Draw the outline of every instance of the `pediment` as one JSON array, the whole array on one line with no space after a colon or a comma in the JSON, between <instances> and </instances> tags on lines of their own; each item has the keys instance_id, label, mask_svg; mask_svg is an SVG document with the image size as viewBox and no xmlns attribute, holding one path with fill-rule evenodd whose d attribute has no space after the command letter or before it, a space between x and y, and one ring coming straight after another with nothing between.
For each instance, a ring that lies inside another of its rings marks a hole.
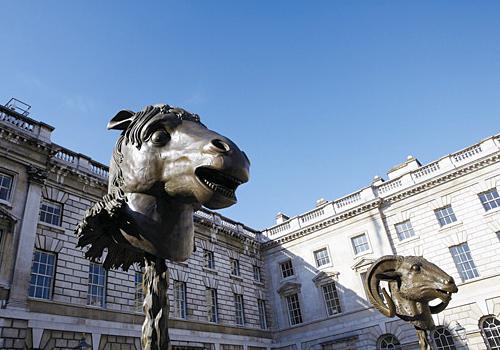
<instances>
[{"instance_id":1,"label":"pediment","mask_svg":"<svg viewBox=\"0 0 500 350\"><path fill-rule=\"evenodd\" d=\"M17 222L18 220L18 218L9 211L9 210L2 206L0 206L0 219L6 220L12 223L13 224Z\"/></svg>"},{"instance_id":2,"label":"pediment","mask_svg":"<svg viewBox=\"0 0 500 350\"><path fill-rule=\"evenodd\" d=\"M277 290L277 291L280 295L284 295L291 294L299 292L301 288L301 284L296 282L290 281L286 281L288 282L284 282Z\"/></svg>"},{"instance_id":3,"label":"pediment","mask_svg":"<svg viewBox=\"0 0 500 350\"><path fill-rule=\"evenodd\" d=\"M359 260L351 267L354 271L359 272L363 272L367 270L375 261L375 259L369 258L362 258Z\"/></svg>"},{"instance_id":4,"label":"pediment","mask_svg":"<svg viewBox=\"0 0 500 350\"><path fill-rule=\"evenodd\" d=\"M315 285L318 286L328 283L333 281L334 282L338 280L338 278L339 272L335 271L322 271L316 275L312 280Z\"/></svg>"}]
</instances>

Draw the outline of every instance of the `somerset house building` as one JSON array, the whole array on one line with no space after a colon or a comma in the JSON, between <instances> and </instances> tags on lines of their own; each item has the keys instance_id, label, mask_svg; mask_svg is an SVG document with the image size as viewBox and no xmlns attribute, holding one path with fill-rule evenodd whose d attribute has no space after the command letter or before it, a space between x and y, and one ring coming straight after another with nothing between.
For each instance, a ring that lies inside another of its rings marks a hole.
<instances>
[{"instance_id":1,"label":"somerset house building","mask_svg":"<svg viewBox=\"0 0 500 350\"><path fill-rule=\"evenodd\" d=\"M278 214L274 226L258 231L214 212L202 210L195 213L196 251L185 263L169 263L170 335L174 349L245 350L418 349L418 343L413 327L396 318L385 318L368 303L362 282L365 272L378 257L390 254L423 256L452 275L459 288L446 310L435 316L436 329L430 333L433 347L438 350L469 349L500 350L500 138L498 134L424 165L412 157L389 170L385 179L377 177L365 187L338 199L317 201L315 209L294 217ZM29 106L12 99L7 105L0 105L0 349L50 349L139 350L142 320L142 271L138 266L127 271L105 270L99 263L90 263L76 246L75 228L88 208L107 192L108 168L85 155L51 142L53 127L29 117Z\"/></svg>"}]
</instances>

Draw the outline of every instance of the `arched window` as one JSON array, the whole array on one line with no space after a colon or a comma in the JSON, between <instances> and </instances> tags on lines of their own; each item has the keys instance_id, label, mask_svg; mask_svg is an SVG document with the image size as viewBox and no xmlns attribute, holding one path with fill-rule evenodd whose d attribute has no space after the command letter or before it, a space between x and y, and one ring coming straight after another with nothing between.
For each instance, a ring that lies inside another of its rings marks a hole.
<instances>
[{"instance_id":1,"label":"arched window","mask_svg":"<svg viewBox=\"0 0 500 350\"><path fill-rule=\"evenodd\" d=\"M500 320L493 316L487 316L480 321L480 328L484 339L487 346L489 350L500 350Z\"/></svg>"},{"instance_id":2,"label":"arched window","mask_svg":"<svg viewBox=\"0 0 500 350\"><path fill-rule=\"evenodd\" d=\"M454 340L452 335L448 329L442 326L439 326L434 329L432 333L432 337L433 339L437 350L456 350L456 348Z\"/></svg>"},{"instance_id":3,"label":"arched window","mask_svg":"<svg viewBox=\"0 0 500 350\"><path fill-rule=\"evenodd\" d=\"M379 337L377 344L377 349L380 350L401 350L401 346L399 341L394 335L390 334L386 334Z\"/></svg>"}]
</instances>

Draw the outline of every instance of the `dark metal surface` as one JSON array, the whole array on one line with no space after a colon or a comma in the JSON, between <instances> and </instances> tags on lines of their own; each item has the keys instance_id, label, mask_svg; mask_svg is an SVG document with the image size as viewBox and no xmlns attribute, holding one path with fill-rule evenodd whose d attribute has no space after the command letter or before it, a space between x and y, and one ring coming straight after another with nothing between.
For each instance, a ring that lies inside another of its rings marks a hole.
<instances>
[{"instance_id":1,"label":"dark metal surface","mask_svg":"<svg viewBox=\"0 0 500 350\"><path fill-rule=\"evenodd\" d=\"M146 106L141 112L121 111L108 123L108 129L121 130L121 135L116 144L111 162L108 194L88 211L76 231L79 238L78 247L87 247L86 257L93 261L99 261L104 257L103 265L106 269L119 267L126 270L135 262L145 267L145 297L144 308L146 319L143 328L143 347L148 350L167 349L169 344L167 328L168 307L166 295L168 275L164 259L184 262L194 250L194 230L193 215L202 205L210 209L224 208L236 203L235 191L239 185L249 180L249 159L231 140L208 129L200 122L199 117L184 110L166 105Z\"/></svg>"},{"instance_id":2,"label":"dark metal surface","mask_svg":"<svg viewBox=\"0 0 500 350\"><path fill-rule=\"evenodd\" d=\"M444 311L451 299L452 294L459 291L452 277L439 268L422 257L414 256L385 256L380 258L371 266L366 275L365 285L368 292L368 298L375 308L388 317L396 316L412 324L416 329L421 350L431 349L427 339L427 332L434 328L432 315ZM389 293L380 286L380 281L388 281ZM430 307L429 302L435 299L441 299L440 304Z\"/></svg>"}]
</instances>

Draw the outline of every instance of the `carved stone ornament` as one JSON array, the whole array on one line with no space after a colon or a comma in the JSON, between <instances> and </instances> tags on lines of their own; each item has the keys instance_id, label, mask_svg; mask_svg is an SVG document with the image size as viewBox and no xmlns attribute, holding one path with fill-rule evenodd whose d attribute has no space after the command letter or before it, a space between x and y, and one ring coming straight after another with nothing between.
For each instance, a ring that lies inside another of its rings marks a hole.
<instances>
[{"instance_id":1,"label":"carved stone ornament","mask_svg":"<svg viewBox=\"0 0 500 350\"><path fill-rule=\"evenodd\" d=\"M47 172L30 164L30 165L27 166L27 172L29 181L32 182L40 184L44 184L46 179L47 179Z\"/></svg>"},{"instance_id":2,"label":"carved stone ornament","mask_svg":"<svg viewBox=\"0 0 500 350\"><path fill-rule=\"evenodd\" d=\"M439 268L422 257L416 256L383 256L374 262L366 274L365 287L368 293L369 300L377 310L388 317L396 316L407 322L409 322L415 327L421 350L432 350L427 335L428 331L432 330L435 326L431 315L440 313L447 307L453 293L457 293L458 289L452 277ZM389 293L384 289L380 287L380 281L388 281ZM438 298L442 302L435 306L430 306L428 302Z\"/></svg>"},{"instance_id":3,"label":"carved stone ornament","mask_svg":"<svg viewBox=\"0 0 500 350\"><path fill-rule=\"evenodd\" d=\"M168 325L168 273L165 259L179 262L188 259L194 248L194 230L193 213L203 206L212 209L225 208L236 203L235 192L238 186L249 180L249 161L246 155L229 139L208 129L201 123L198 115L165 104L148 106L137 113L123 109L109 122L108 129L119 130L121 134L114 149L110 166L108 194L88 210L83 220L76 229L79 247L88 247L85 256L92 261L99 261L107 250L103 263L104 269L121 268L126 271L133 263L145 267L144 286L145 297L143 307L146 319L142 329L142 345L144 350L161 350L169 348Z\"/></svg>"}]
</instances>

